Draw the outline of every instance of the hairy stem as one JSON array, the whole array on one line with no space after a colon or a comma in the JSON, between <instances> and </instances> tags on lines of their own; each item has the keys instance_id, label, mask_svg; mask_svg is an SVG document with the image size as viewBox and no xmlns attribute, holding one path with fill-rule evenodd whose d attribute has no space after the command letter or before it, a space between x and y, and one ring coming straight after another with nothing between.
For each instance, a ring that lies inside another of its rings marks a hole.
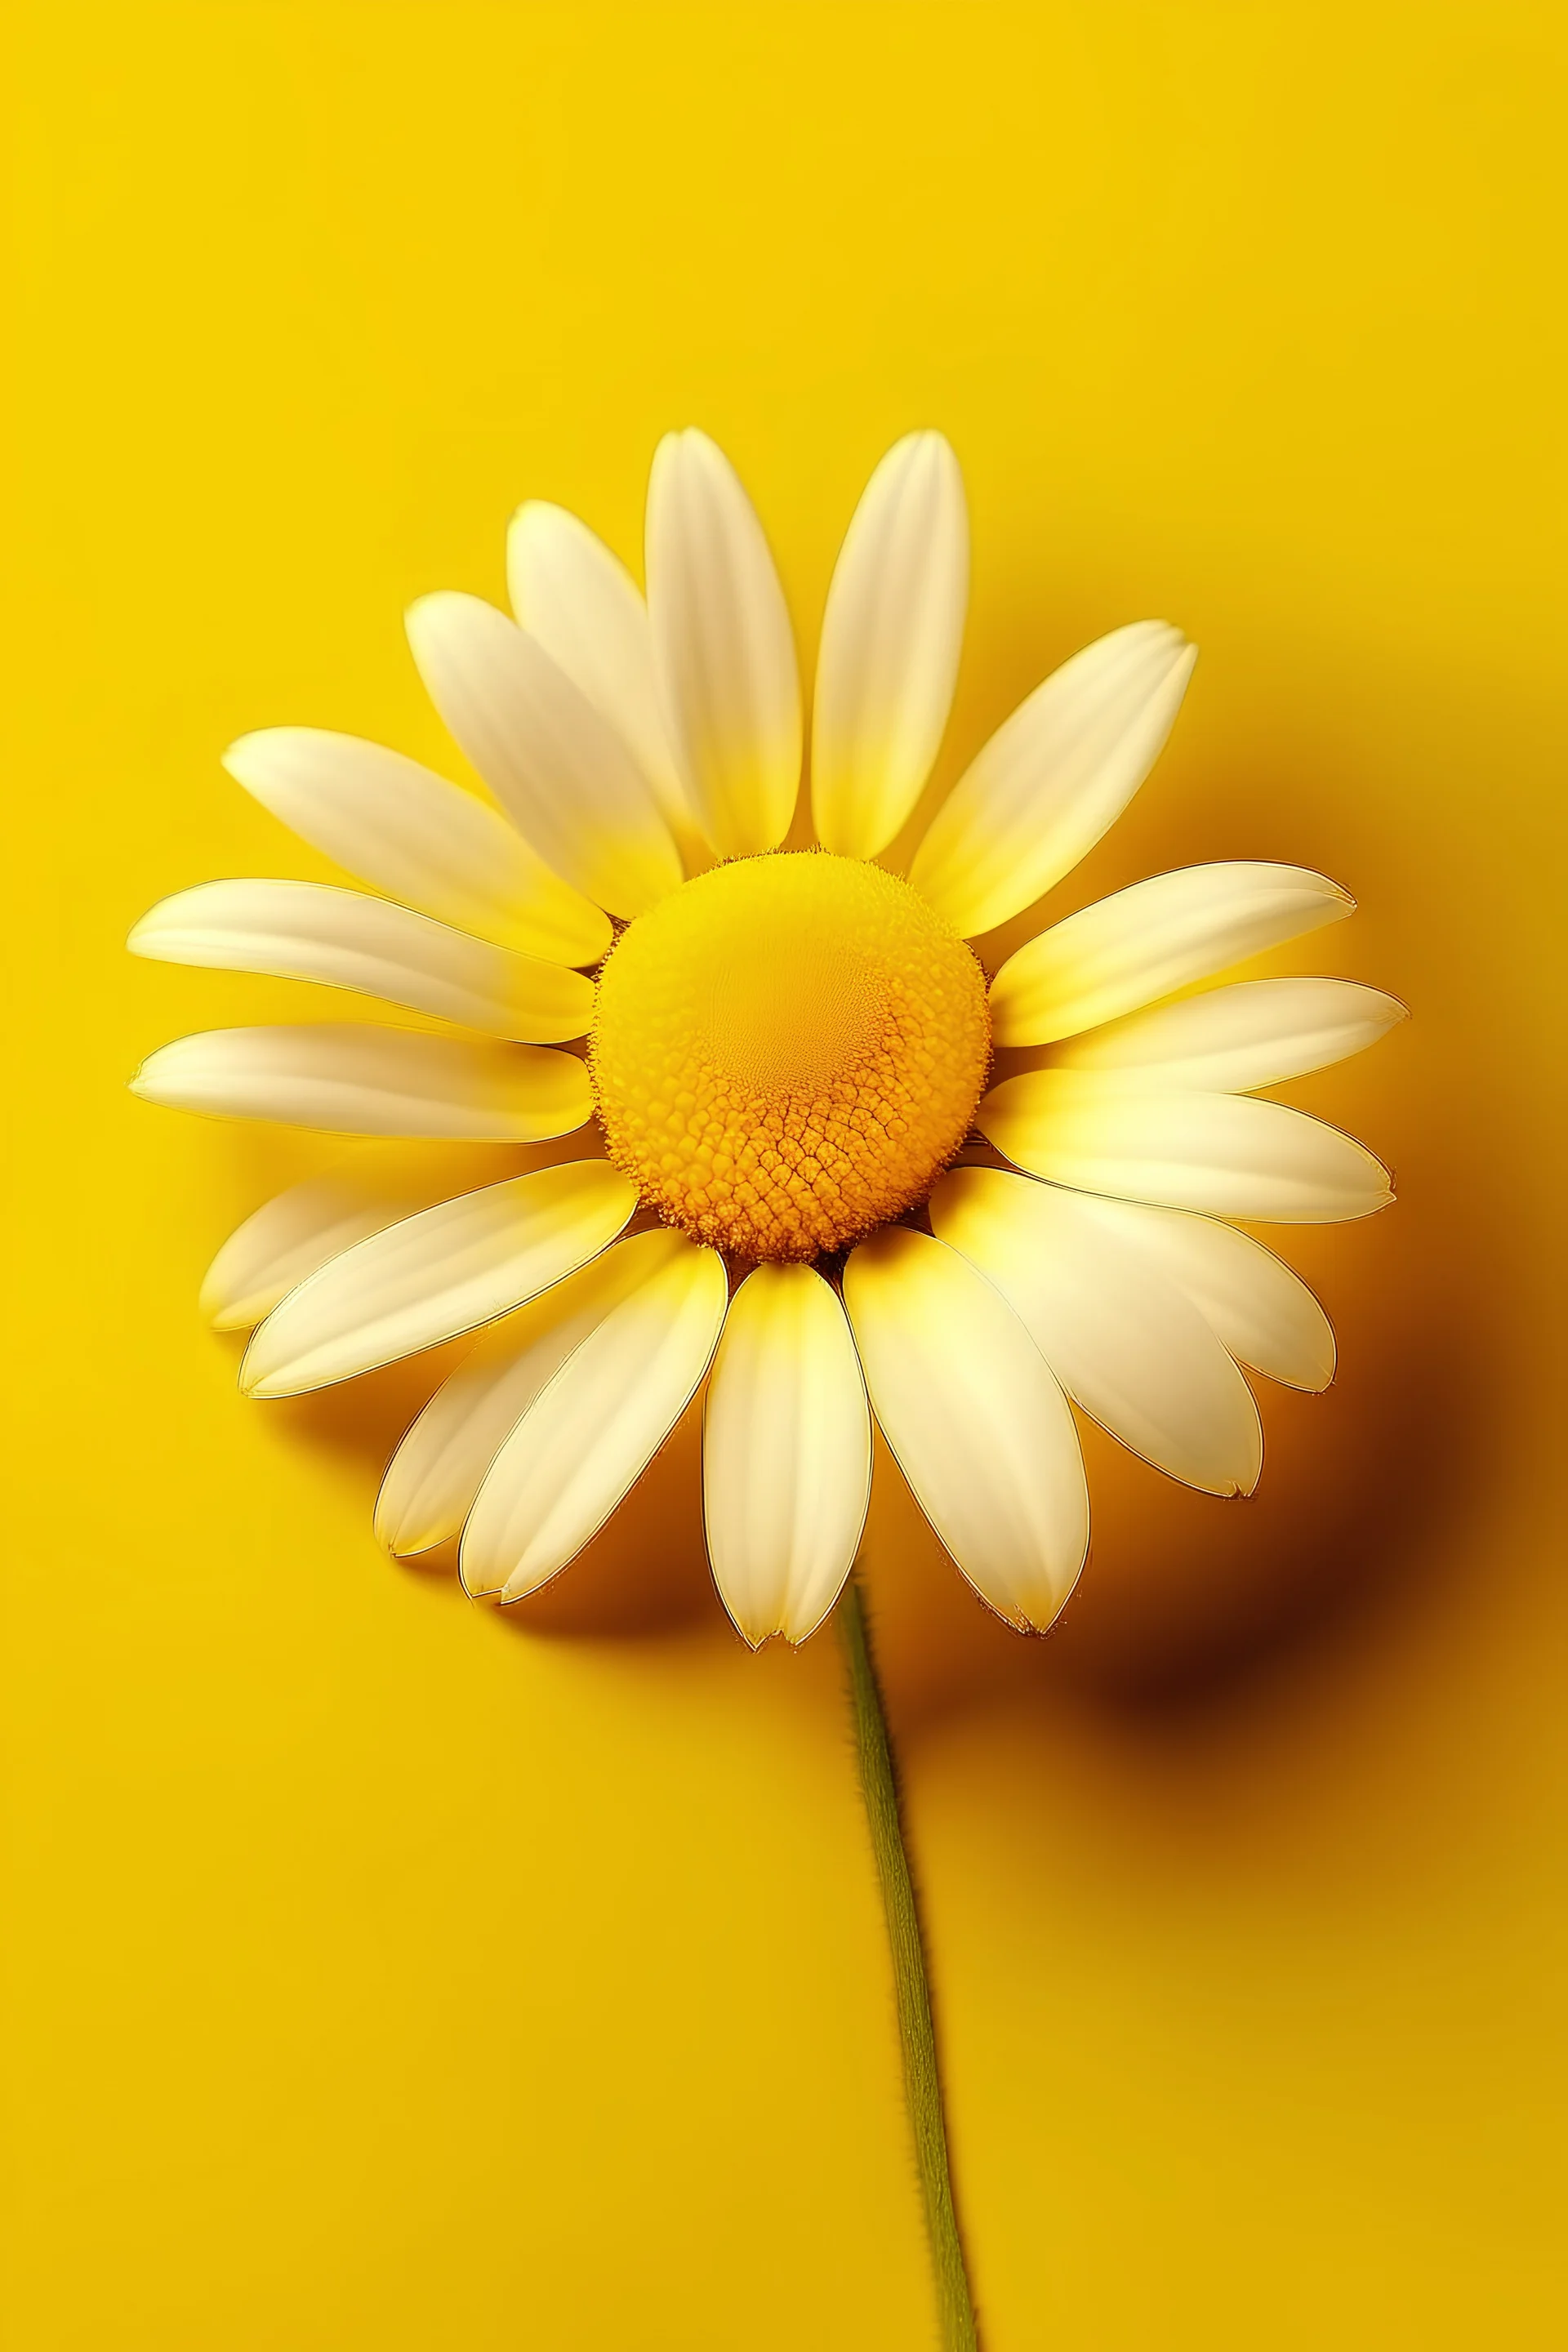
<instances>
[{"instance_id":1,"label":"hairy stem","mask_svg":"<svg viewBox=\"0 0 1568 2352\"><path fill-rule=\"evenodd\" d=\"M978 2352L977 2327L952 2191L942 2095L922 1934L903 1832L897 1777L859 1580L852 1574L835 1613L847 1665L860 1779L883 1901L892 1961L906 2104L912 2130L945 2352Z\"/></svg>"}]
</instances>

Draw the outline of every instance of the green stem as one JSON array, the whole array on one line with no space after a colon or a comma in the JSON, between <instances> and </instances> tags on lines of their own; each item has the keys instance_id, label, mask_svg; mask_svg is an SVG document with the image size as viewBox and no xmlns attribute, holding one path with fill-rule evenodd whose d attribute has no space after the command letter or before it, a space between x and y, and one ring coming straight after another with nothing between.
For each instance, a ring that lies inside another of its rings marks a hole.
<instances>
[{"instance_id":1,"label":"green stem","mask_svg":"<svg viewBox=\"0 0 1568 2352\"><path fill-rule=\"evenodd\" d=\"M880 1885L893 1967L906 2105L913 2135L945 2352L978 2352L977 2328L952 2191L942 2087L921 1923L903 1833L897 1777L859 1580L852 1574L835 1613L847 1664L860 1779Z\"/></svg>"}]
</instances>

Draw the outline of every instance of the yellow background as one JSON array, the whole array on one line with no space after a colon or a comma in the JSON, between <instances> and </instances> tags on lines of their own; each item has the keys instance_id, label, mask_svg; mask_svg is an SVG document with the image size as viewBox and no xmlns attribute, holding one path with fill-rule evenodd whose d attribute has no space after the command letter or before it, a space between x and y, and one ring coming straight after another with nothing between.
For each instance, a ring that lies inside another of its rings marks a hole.
<instances>
[{"instance_id":1,"label":"yellow background","mask_svg":"<svg viewBox=\"0 0 1568 2352\"><path fill-rule=\"evenodd\" d=\"M223 777L216 754L249 727L314 721L447 759L402 644L401 607L437 585L500 595L504 523L526 493L571 504L637 561L646 463L662 429L700 420L733 453L772 533L807 657L842 525L877 455L912 425L944 426L964 463L975 531L972 625L943 777L1069 649L1126 618L1168 614L1205 647L1187 709L1153 781L1054 909L1188 858L1298 858L1346 882L1364 911L1265 968L1336 971L1395 988L1418 1017L1363 1060L1294 1088L1394 1160L1403 1201L1387 1217L1286 1240L1335 1315L1343 1371L1324 1401L1268 1392L1263 1492L1228 1507L1176 1490L1090 1436L1095 1556L1059 1630L1026 1645L984 1617L886 1487L868 1549L934 1949L962 2200L991 2352L1560 2345L1568 2326L1561 2269L1564 1791L1556 1088L1564 995L1552 957L1564 800L1562 16L1515 5L48 5L10 18L12 453L6 776L17 1015L5 1074L17 1133L7 1244L10 2334L18 2352L549 2346L552 2352L905 2352L932 2340L879 1929L829 1640L753 1662L725 1630L693 1546L689 1433L595 1555L507 1621L374 1549L369 1505L410 1392L394 1377L311 1406L244 1407L194 1293L219 1238L323 1147L152 1110L122 1091L142 1054L189 1028L334 1006L272 985L130 962L121 941L147 903L215 875L326 872Z\"/></svg>"}]
</instances>

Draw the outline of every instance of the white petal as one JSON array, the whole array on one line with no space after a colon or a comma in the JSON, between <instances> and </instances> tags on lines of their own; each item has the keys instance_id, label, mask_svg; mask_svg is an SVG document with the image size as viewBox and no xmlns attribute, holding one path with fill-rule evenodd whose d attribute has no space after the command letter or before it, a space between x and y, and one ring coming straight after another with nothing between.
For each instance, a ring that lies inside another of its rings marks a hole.
<instances>
[{"instance_id":1,"label":"white petal","mask_svg":"<svg viewBox=\"0 0 1568 2352\"><path fill-rule=\"evenodd\" d=\"M1085 1210L1147 1255L1187 1294L1223 1343L1240 1361L1287 1385L1313 1392L1328 1387L1334 1374L1335 1345L1331 1328L1318 1300L1289 1267L1251 1236L1207 1217L1085 1194L1077 1196Z\"/></svg>"},{"instance_id":2,"label":"white petal","mask_svg":"<svg viewBox=\"0 0 1568 2352\"><path fill-rule=\"evenodd\" d=\"M405 615L408 638L424 684L455 740L545 862L580 892L616 914L632 917L679 885L683 872L678 850L647 782L622 739L540 644L492 606L473 596L443 592L419 600Z\"/></svg>"},{"instance_id":3,"label":"white petal","mask_svg":"<svg viewBox=\"0 0 1568 2352\"><path fill-rule=\"evenodd\" d=\"M799 784L802 742L799 677L787 607L762 526L733 469L713 442L699 431L667 435L655 454L648 488L646 564L656 676L665 730L682 773L692 810L712 848L722 857L753 854L777 846L789 828Z\"/></svg>"},{"instance_id":4,"label":"white petal","mask_svg":"<svg viewBox=\"0 0 1568 2352\"><path fill-rule=\"evenodd\" d=\"M425 1551L458 1534L500 1449L530 1405L574 1350L618 1302L661 1266L683 1245L679 1237L663 1229L613 1246L481 1337L468 1358L441 1386L406 1433L388 1467L376 1505L375 1533L388 1550L404 1557Z\"/></svg>"},{"instance_id":5,"label":"white petal","mask_svg":"<svg viewBox=\"0 0 1568 2352\"><path fill-rule=\"evenodd\" d=\"M723 1263L716 1253L674 1236L667 1263L600 1322L544 1389L502 1447L482 1486L463 1533L459 1573L471 1594L497 1592L507 1601L537 1589L574 1559L616 1507L679 1419L708 1369L724 1318L728 1289Z\"/></svg>"},{"instance_id":6,"label":"white petal","mask_svg":"<svg viewBox=\"0 0 1568 2352\"><path fill-rule=\"evenodd\" d=\"M595 964L609 946L612 929L600 910L554 874L497 811L426 768L388 749L348 736L315 729L279 728L249 734L228 747L223 764L240 784L301 838L374 887L447 923L524 952L570 965Z\"/></svg>"},{"instance_id":7,"label":"white petal","mask_svg":"<svg viewBox=\"0 0 1568 2352\"><path fill-rule=\"evenodd\" d=\"M1007 1158L1037 1176L1079 1190L1250 1220L1317 1223L1363 1217L1393 1201L1387 1171L1361 1144L1297 1109L1247 1097L1140 1087L1117 1078L1068 1071L1041 1071L1005 1080L981 1102L975 1124Z\"/></svg>"},{"instance_id":8,"label":"white petal","mask_svg":"<svg viewBox=\"0 0 1568 2352\"><path fill-rule=\"evenodd\" d=\"M150 1055L130 1082L132 1092L163 1105L217 1117L254 1118L339 1133L530 1142L563 1134L584 1123L592 1112L592 1093L584 1062L570 1055L541 1046L471 1041L369 1024L323 1023L238 1028L202 1033L176 1041Z\"/></svg>"},{"instance_id":9,"label":"white petal","mask_svg":"<svg viewBox=\"0 0 1568 2352\"><path fill-rule=\"evenodd\" d=\"M1301 868L1262 862L1240 862L1190 867L1150 878L1085 908L1028 942L1003 965L992 984L991 1002L995 1043L1009 1046L1032 1045L1075 1034L1173 992L1262 950L1353 912L1354 899L1326 877Z\"/></svg>"},{"instance_id":10,"label":"white petal","mask_svg":"<svg viewBox=\"0 0 1568 2352\"><path fill-rule=\"evenodd\" d=\"M1074 1039L1053 1056L1054 1066L1099 1071L1128 1071L1150 1085L1189 1087L1220 1092L1243 1092L1271 1086L1335 1062L1367 1047L1406 1014L1398 1001L1376 989L1342 981L1303 978L1244 982L1132 1014Z\"/></svg>"},{"instance_id":11,"label":"white petal","mask_svg":"<svg viewBox=\"0 0 1568 2352\"><path fill-rule=\"evenodd\" d=\"M416 1209L413 1202L374 1197L337 1178L300 1183L268 1202L236 1229L215 1257L203 1282L199 1308L216 1330L253 1328L295 1286L353 1244L403 1219Z\"/></svg>"},{"instance_id":12,"label":"white petal","mask_svg":"<svg viewBox=\"0 0 1568 2352\"><path fill-rule=\"evenodd\" d=\"M990 740L939 811L910 866L910 880L960 932L970 937L991 929L1040 897L1077 864L1116 820L1151 769L1174 721L1196 654L1177 629L1150 620L1120 629L1080 652L1046 680Z\"/></svg>"},{"instance_id":13,"label":"white petal","mask_svg":"<svg viewBox=\"0 0 1568 2352\"><path fill-rule=\"evenodd\" d=\"M1044 1630L1063 1605L1079 1572L1088 1542L1088 1497L1080 1449L1068 1406L1045 1360L999 1292L946 1244L907 1229L889 1227L850 1255L844 1276L844 1297L877 1419L922 1510L965 1577L991 1606L1019 1629Z\"/></svg>"},{"instance_id":14,"label":"white petal","mask_svg":"<svg viewBox=\"0 0 1568 2352\"><path fill-rule=\"evenodd\" d=\"M645 601L626 568L577 517L553 504L531 500L518 509L508 534L508 586L516 620L538 641L626 744L677 838L692 824L689 803L662 724L655 683L651 632Z\"/></svg>"},{"instance_id":15,"label":"white petal","mask_svg":"<svg viewBox=\"0 0 1568 2352\"><path fill-rule=\"evenodd\" d=\"M1093 1219L1082 1197L992 1169L964 1168L951 1172L937 1187L929 1203L932 1230L993 1281L1014 1309L1068 1394L1131 1449L1187 1485L1225 1496L1253 1491L1262 1465L1262 1433L1255 1401L1235 1362L1187 1296L1114 1226Z\"/></svg>"},{"instance_id":16,"label":"white petal","mask_svg":"<svg viewBox=\"0 0 1568 2352\"><path fill-rule=\"evenodd\" d=\"M812 742L812 798L816 830L824 848L846 856L869 859L891 839L909 816L930 773L947 722L959 664L969 584L969 532L962 475L952 450L941 434L926 430L900 439L879 464L853 517L827 593L816 682Z\"/></svg>"},{"instance_id":17,"label":"white petal","mask_svg":"<svg viewBox=\"0 0 1568 2352\"><path fill-rule=\"evenodd\" d=\"M417 1352L488 1322L537 1296L598 1254L617 1235L636 1207L636 1188L602 1161L582 1161L539 1171L440 1203L352 1246L289 1293L256 1332L241 1368L241 1386L248 1395L275 1398L325 1386Z\"/></svg>"},{"instance_id":18,"label":"white petal","mask_svg":"<svg viewBox=\"0 0 1568 2352\"><path fill-rule=\"evenodd\" d=\"M135 926L127 943L132 952L153 960L282 976L355 991L502 1038L551 1042L584 1035L593 1015L593 984L581 973L474 937L402 907L363 894L292 880L233 880L199 886L159 903Z\"/></svg>"},{"instance_id":19,"label":"white petal","mask_svg":"<svg viewBox=\"0 0 1568 2352\"><path fill-rule=\"evenodd\" d=\"M753 1648L776 1632L794 1643L805 1641L832 1608L850 1570L863 1528L871 1487L870 1418L857 1355L838 1297L808 1265L777 1264L760 1266L742 1283L730 1307L704 1408L703 1476L708 1548L716 1583L736 1627Z\"/></svg>"}]
</instances>

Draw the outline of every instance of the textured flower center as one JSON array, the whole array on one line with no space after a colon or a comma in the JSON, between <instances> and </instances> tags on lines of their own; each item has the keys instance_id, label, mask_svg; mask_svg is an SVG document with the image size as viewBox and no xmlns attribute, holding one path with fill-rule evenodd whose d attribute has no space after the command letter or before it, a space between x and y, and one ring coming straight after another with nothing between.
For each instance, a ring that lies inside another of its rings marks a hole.
<instances>
[{"instance_id":1,"label":"textured flower center","mask_svg":"<svg viewBox=\"0 0 1568 2352\"><path fill-rule=\"evenodd\" d=\"M907 883L874 866L822 852L741 859L689 882L630 924L607 957L598 981L590 1062L609 1156L668 1221L703 1241L748 1259L806 1259L852 1242L921 1200L964 1138L984 1085L991 1037L984 977L976 959Z\"/></svg>"}]
</instances>

